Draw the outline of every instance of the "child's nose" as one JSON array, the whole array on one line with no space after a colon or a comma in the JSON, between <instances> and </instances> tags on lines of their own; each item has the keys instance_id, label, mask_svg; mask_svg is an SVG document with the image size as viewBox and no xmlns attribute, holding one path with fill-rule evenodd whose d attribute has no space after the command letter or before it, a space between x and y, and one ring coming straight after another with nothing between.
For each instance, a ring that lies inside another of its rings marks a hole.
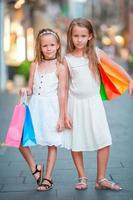
<instances>
[{"instance_id":1,"label":"child's nose","mask_svg":"<svg viewBox=\"0 0 133 200\"><path fill-rule=\"evenodd\" d=\"M48 51L52 49L51 48L49 45L47 48Z\"/></svg>"},{"instance_id":2,"label":"child's nose","mask_svg":"<svg viewBox=\"0 0 133 200\"><path fill-rule=\"evenodd\" d=\"M82 39L80 36L78 39L79 43Z\"/></svg>"}]
</instances>

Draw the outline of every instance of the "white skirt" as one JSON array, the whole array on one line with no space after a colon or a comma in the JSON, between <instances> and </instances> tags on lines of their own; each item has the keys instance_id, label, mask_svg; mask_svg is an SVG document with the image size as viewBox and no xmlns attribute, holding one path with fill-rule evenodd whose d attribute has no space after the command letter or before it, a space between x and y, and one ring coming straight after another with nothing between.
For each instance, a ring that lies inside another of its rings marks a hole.
<instances>
[{"instance_id":1,"label":"white skirt","mask_svg":"<svg viewBox=\"0 0 133 200\"><path fill-rule=\"evenodd\" d=\"M78 98L73 96L69 96L68 103L68 108L69 114L72 120L73 125L72 129L67 129L64 131L63 138L63 147L70 149L73 151L92 151L97 150L110 145L112 144L112 140L105 112L103 103L99 94L91 97L82 99L78 99Z\"/></svg>"},{"instance_id":2,"label":"white skirt","mask_svg":"<svg viewBox=\"0 0 133 200\"><path fill-rule=\"evenodd\" d=\"M54 145L55 146L62 146L62 132L57 132L56 128L59 117L59 107L58 98L57 96L49 97L45 97L34 95L33 95L30 100L29 105L30 110L34 128L35 132L35 135L37 143L43 146L50 146Z\"/></svg>"}]
</instances>

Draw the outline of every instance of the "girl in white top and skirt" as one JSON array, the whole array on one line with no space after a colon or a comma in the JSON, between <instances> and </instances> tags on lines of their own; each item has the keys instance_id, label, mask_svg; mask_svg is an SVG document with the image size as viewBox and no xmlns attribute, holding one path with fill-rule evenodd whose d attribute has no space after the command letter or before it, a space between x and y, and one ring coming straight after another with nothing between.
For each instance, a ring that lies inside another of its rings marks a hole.
<instances>
[{"instance_id":1,"label":"girl in white top and skirt","mask_svg":"<svg viewBox=\"0 0 133 200\"><path fill-rule=\"evenodd\" d=\"M75 187L75 188L79 190L87 189L87 179L84 168L83 158L82 151L97 151L97 175L96 179L95 188L100 189L108 189L117 191L122 190L120 186L106 179L105 177L108 159L109 157L110 145L112 144L112 140L103 104L100 94L100 75L98 67L98 59L107 59L115 68L119 68L120 66L109 59L107 55L101 50L95 47L95 36L94 32L93 27L90 21L86 19L79 18L73 20L70 25L68 29L67 38L67 54L64 59L64 64L66 68L66 75L68 78L68 103L66 103L65 125L68 129L65 130L64 135L64 139L63 146L68 149L71 149L72 155L78 174L78 182ZM130 76L126 72L125 70L121 69L121 72L126 78L129 82L129 90L131 97L133 94L133 82Z\"/></svg>"},{"instance_id":2,"label":"girl in white top and skirt","mask_svg":"<svg viewBox=\"0 0 133 200\"><path fill-rule=\"evenodd\" d=\"M26 91L28 95L31 95L31 100L30 98L29 106L34 127L37 144L44 146L48 146L48 154L46 168L46 172L43 178L43 165L36 165L29 147L20 147L20 151L27 162L37 182L38 186L37 191L46 191L52 188L53 183L52 180L52 174L56 159L57 153L57 148L58 146L62 147L62 133L58 133L64 130L64 112L65 88L64 67L61 63L61 46L59 37L57 33L50 29L43 29L39 31L36 41L36 57L35 61L31 65L29 81L28 88L22 88L20 91L20 95L24 95Z\"/></svg>"}]
</instances>

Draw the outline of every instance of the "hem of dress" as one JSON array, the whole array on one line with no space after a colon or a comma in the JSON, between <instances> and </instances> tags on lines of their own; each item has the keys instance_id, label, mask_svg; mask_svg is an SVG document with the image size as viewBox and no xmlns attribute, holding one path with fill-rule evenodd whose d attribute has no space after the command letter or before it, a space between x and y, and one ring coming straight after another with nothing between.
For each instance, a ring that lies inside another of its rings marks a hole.
<instances>
[{"instance_id":1,"label":"hem of dress","mask_svg":"<svg viewBox=\"0 0 133 200\"><path fill-rule=\"evenodd\" d=\"M44 144L40 143L37 143L37 145L44 146L52 146L64 148L65 147L61 144L54 144L42 143Z\"/></svg>"},{"instance_id":2,"label":"hem of dress","mask_svg":"<svg viewBox=\"0 0 133 200\"><path fill-rule=\"evenodd\" d=\"M74 152L78 152L91 151L95 151L99 150L108 146L111 146L112 144L113 143L108 143L110 144L103 145L99 147L95 148L91 148L90 150L90 148L84 149L77 149L79 150L75 149L74 149L70 147L63 146L63 148L68 149L66 150L70 150Z\"/></svg>"}]
</instances>

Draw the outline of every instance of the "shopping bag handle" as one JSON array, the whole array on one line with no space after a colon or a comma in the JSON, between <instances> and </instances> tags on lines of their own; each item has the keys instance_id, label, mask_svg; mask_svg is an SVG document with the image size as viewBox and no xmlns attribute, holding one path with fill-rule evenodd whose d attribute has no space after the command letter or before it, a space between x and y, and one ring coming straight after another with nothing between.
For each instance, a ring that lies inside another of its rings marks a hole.
<instances>
[{"instance_id":1,"label":"shopping bag handle","mask_svg":"<svg viewBox=\"0 0 133 200\"><path fill-rule=\"evenodd\" d=\"M28 103L27 91L25 91L23 97L21 94L20 99L20 103L23 104L27 105Z\"/></svg>"}]
</instances>

